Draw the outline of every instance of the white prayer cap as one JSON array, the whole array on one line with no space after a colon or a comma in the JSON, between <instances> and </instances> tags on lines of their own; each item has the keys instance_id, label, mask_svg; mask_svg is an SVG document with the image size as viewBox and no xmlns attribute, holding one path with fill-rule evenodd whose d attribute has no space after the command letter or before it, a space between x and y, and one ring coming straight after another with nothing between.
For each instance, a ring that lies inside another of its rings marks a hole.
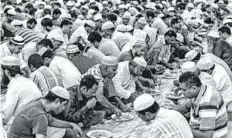
<instances>
[{"instance_id":1,"label":"white prayer cap","mask_svg":"<svg viewBox=\"0 0 232 138\"><path fill-rule=\"evenodd\" d=\"M90 26L95 28L95 22L94 22L91 20L86 20L86 24Z\"/></svg>"},{"instance_id":2,"label":"white prayer cap","mask_svg":"<svg viewBox=\"0 0 232 138\"><path fill-rule=\"evenodd\" d=\"M147 45L145 41L141 40L136 40L134 44L134 46L137 45L137 46L146 47Z\"/></svg>"},{"instance_id":3,"label":"white prayer cap","mask_svg":"<svg viewBox=\"0 0 232 138\"><path fill-rule=\"evenodd\" d=\"M133 27L131 25L127 25L126 28L127 31L132 31L133 29Z\"/></svg>"},{"instance_id":4,"label":"white prayer cap","mask_svg":"<svg viewBox=\"0 0 232 138\"><path fill-rule=\"evenodd\" d=\"M3 57L1 60L1 65L10 66L19 66L20 64L20 60L17 58L13 56L5 56L7 57Z\"/></svg>"},{"instance_id":5,"label":"white prayer cap","mask_svg":"<svg viewBox=\"0 0 232 138\"><path fill-rule=\"evenodd\" d=\"M123 24L119 24L116 29L118 31L126 32L127 30L126 26Z\"/></svg>"},{"instance_id":6,"label":"white prayer cap","mask_svg":"<svg viewBox=\"0 0 232 138\"><path fill-rule=\"evenodd\" d=\"M189 8L194 8L194 7L193 3L188 3L187 6Z\"/></svg>"},{"instance_id":7,"label":"white prayer cap","mask_svg":"<svg viewBox=\"0 0 232 138\"><path fill-rule=\"evenodd\" d=\"M147 24L147 22L145 18L146 17L141 17L140 19L139 17L138 23L145 24Z\"/></svg>"},{"instance_id":8,"label":"white prayer cap","mask_svg":"<svg viewBox=\"0 0 232 138\"><path fill-rule=\"evenodd\" d=\"M207 36L215 38L220 38L219 32L214 30L210 31L207 35Z\"/></svg>"},{"instance_id":9,"label":"white prayer cap","mask_svg":"<svg viewBox=\"0 0 232 138\"><path fill-rule=\"evenodd\" d=\"M13 36L15 37L11 40L9 41L11 42L16 45L17 45L21 46L25 44L24 41L24 40L21 36L15 35L17 36Z\"/></svg>"},{"instance_id":10,"label":"white prayer cap","mask_svg":"<svg viewBox=\"0 0 232 138\"><path fill-rule=\"evenodd\" d=\"M169 7L168 9L169 13L171 11L175 11L174 7Z\"/></svg>"},{"instance_id":11,"label":"white prayer cap","mask_svg":"<svg viewBox=\"0 0 232 138\"><path fill-rule=\"evenodd\" d=\"M50 5L45 5L44 9L52 9L52 6Z\"/></svg>"},{"instance_id":12,"label":"white prayer cap","mask_svg":"<svg viewBox=\"0 0 232 138\"><path fill-rule=\"evenodd\" d=\"M123 14L122 18L131 18L131 13L127 11Z\"/></svg>"},{"instance_id":13,"label":"white prayer cap","mask_svg":"<svg viewBox=\"0 0 232 138\"><path fill-rule=\"evenodd\" d=\"M18 19L14 20L11 22L12 27L13 26L19 26L23 25L23 21L17 20Z\"/></svg>"},{"instance_id":14,"label":"white prayer cap","mask_svg":"<svg viewBox=\"0 0 232 138\"><path fill-rule=\"evenodd\" d=\"M42 1L37 1L35 2L36 4L34 5L44 5L45 7L46 3Z\"/></svg>"},{"instance_id":15,"label":"white prayer cap","mask_svg":"<svg viewBox=\"0 0 232 138\"><path fill-rule=\"evenodd\" d=\"M103 5L107 5L109 3L107 1L103 1L102 3Z\"/></svg>"},{"instance_id":16,"label":"white prayer cap","mask_svg":"<svg viewBox=\"0 0 232 138\"><path fill-rule=\"evenodd\" d=\"M85 9L89 10L89 7L85 5L84 6L83 5L81 9Z\"/></svg>"},{"instance_id":17,"label":"white prayer cap","mask_svg":"<svg viewBox=\"0 0 232 138\"><path fill-rule=\"evenodd\" d=\"M211 69L214 65L213 61L207 58L204 58L200 59L197 63L197 68L201 70L207 70Z\"/></svg>"},{"instance_id":18,"label":"white prayer cap","mask_svg":"<svg viewBox=\"0 0 232 138\"><path fill-rule=\"evenodd\" d=\"M230 23L232 23L232 19L225 19L224 21L223 19L223 24Z\"/></svg>"},{"instance_id":19,"label":"white prayer cap","mask_svg":"<svg viewBox=\"0 0 232 138\"><path fill-rule=\"evenodd\" d=\"M75 53L80 51L78 46L76 45L68 45L66 51L66 53L70 54Z\"/></svg>"},{"instance_id":20,"label":"white prayer cap","mask_svg":"<svg viewBox=\"0 0 232 138\"><path fill-rule=\"evenodd\" d=\"M75 7L77 7L81 6L80 2L76 2L78 3L75 3Z\"/></svg>"},{"instance_id":21,"label":"white prayer cap","mask_svg":"<svg viewBox=\"0 0 232 138\"><path fill-rule=\"evenodd\" d=\"M192 72L196 71L197 67L195 63L196 62L188 61L186 62L184 62L181 67L181 69L182 73L190 71Z\"/></svg>"},{"instance_id":22,"label":"white prayer cap","mask_svg":"<svg viewBox=\"0 0 232 138\"><path fill-rule=\"evenodd\" d=\"M110 21L105 22L102 26L102 30L104 30L114 28L114 24Z\"/></svg>"},{"instance_id":23,"label":"white prayer cap","mask_svg":"<svg viewBox=\"0 0 232 138\"><path fill-rule=\"evenodd\" d=\"M56 87L53 87L50 91L55 94L61 98L68 100L70 99L70 95L68 91L64 88L59 86L54 86Z\"/></svg>"},{"instance_id":24,"label":"white prayer cap","mask_svg":"<svg viewBox=\"0 0 232 138\"><path fill-rule=\"evenodd\" d=\"M138 1L134 1L132 2L134 5L138 5L139 4Z\"/></svg>"},{"instance_id":25,"label":"white prayer cap","mask_svg":"<svg viewBox=\"0 0 232 138\"><path fill-rule=\"evenodd\" d=\"M41 56L43 56L44 53L49 50L48 48L44 47L43 47L40 49L39 50L37 53L38 54Z\"/></svg>"},{"instance_id":26,"label":"white prayer cap","mask_svg":"<svg viewBox=\"0 0 232 138\"><path fill-rule=\"evenodd\" d=\"M12 15L14 15L15 17L16 13L15 9L9 9L7 12L7 14Z\"/></svg>"},{"instance_id":27,"label":"white prayer cap","mask_svg":"<svg viewBox=\"0 0 232 138\"><path fill-rule=\"evenodd\" d=\"M150 95L146 93L145 93L143 94L142 94L135 99L134 104L134 110L137 111L141 111L146 109L150 107L155 103L155 99Z\"/></svg>"},{"instance_id":28,"label":"white prayer cap","mask_svg":"<svg viewBox=\"0 0 232 138\"><path fill-rule=\"evenodd\" d=\"M192 50L191 50L185 54L185 57L186 61L190 61L194 59L198 54L198 52L194 49Z\"/></svg>"},{"instance_id":29,"label":"white prayer cap","mask_svg":"<svg viewBox=\"0 0 232 138\"><path fill-rule=\"evenodd\" d=\"M89 3L92 4L90 3L95 3L95 0L90 0Z\"/></svg>"},{"instance_id":30,"label":"white prayer cap","mask_svg":"<svg viewBox=\"0 0 232 138\"><path fill-rule=\"evenodd\" d=\"M94 17L94 21L103 20L102 15L100 14L96 14Z\"/></svg>"},{"instance_id":31,"label":"white prayer cap","mask_svg":"<svg viewBox=\"0 0 232 138\"><path fill-rule=\"evenodd\" d=\"M54 29L56 30L53 30L49 33L50 37L48 38L54 39L59 41L64 42L64 39L63 34L61 34L58 30Z\"/></svg>"},{"instance_id":32,"label":"white prayer cap","mask_svg":"<svg viewBox=\"0 0 232 138\"><path fill-rule=\"evenodd\" d=\"M134 62L141 66L145 67L146 68L147 67L147 63L144 58L145 57L135 57L133 60Z\"/></svg>"},{"instance_id":33,"label":"white prayer cap","mask_svg":"<svg viewBox=\"0 0 232 138\"><path fill-rule=\"evenodd\" d=\"M105 65L109 65L109 66L113 65L117 65L118 64L118 60L117 57L111 56L104 56L101 62L101 64Z\"/></svg>"},{"instance_id":34,"label":"white prayer cap","mask_svg":"<svg viewBox=\"0 0 232 138\"><path fill-rule=\"evenodd\" d=\"M119 9L126 9L126 6L124 5L119 5Z\"/></svg>"},{"instance_id":35,"label":"white prayer cap","mask_svg":"<svg viewBox=\"0 0 232 138\"><path fill-rule=\"evenodd\" d=\"M66 4L66 6L67 6L71 7L75 5L74 4L72 1L68 1Z\"/></svg>"},{"instance_id":36,"label":"white prayer cap","mask_svg":"<svg viewBox=\"0 0 232 138\"><path fill-rule=\"evenodd\" d=\"M71 19L71 15L68 13L62 13L60 16L61 20L62 18L66 18Z\"/></svg>"}]
</instances>

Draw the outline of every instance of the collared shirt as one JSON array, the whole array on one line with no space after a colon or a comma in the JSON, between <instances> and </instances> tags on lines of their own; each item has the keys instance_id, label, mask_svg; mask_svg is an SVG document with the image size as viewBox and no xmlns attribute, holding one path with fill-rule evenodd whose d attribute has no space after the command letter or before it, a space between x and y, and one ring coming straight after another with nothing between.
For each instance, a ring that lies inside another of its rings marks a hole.
<instances>
[{"instance_id":1,"label":"collared shirt","mask_svg":"<svg viewBox=\"0 0 232 138\"><path fill-rule=\"evenodd\" d=\"M74 65L72 62L65 58L57 56L55 56L51 62L49 66L50 69L56 74L60 76L61 76L62 83L64 87L64 88L68 88L73 86L77 84L76 83L81 77L81 75L79 71Z\"/></svg>"},{"instance_id":2,"label":"collared shirt","mask_svg":"<svg viewBox=\"0 0 232 138\"><path fill-rule=\"evenodd\" d=\"M42 97L42 93L41 92L32 80L29 79L21 76L19 75L14 76L8 85L8 89L6 95L6 102L2 112L3 112L3 118L7 121L13 116L17 114L26 104L38 98Z\"/></svg>"},{"instance_id":3,"label":"collared shirt","mask_svg":"<svg viewBox=\"0 0 232 138\"><path fill-rule=\"evenodd\" d=\"M131 74L129 70L129 61L124 61L126 62L121 62L118 64L118 68L117 73L114 77L113 80L116 90L116 91L121 98L128 99L130 97L131 93L134 93L135 91L135 79Z\"/></svg>"},{"instance_id":4,"label":"collared shirt","mask_svg":"<svg viewBox=\"0 0 232 138\"><path fill-rule=\"evenodd\" d=\"M105 55L107 56L111 56L118 57L118 56L120 52L119 48L118 47L113 40L109 39L105 39L103 38L99 44L99 45L98 49Z\"/></svg>"},{"instance_id":5,"label":"collared shirt","mask_svg":"<svg viewBox=\"0 0 232 138\"><path fill-rule=\"evenodd\" d=\"M213 70L212 75L216 83L216 87L218 91L221 95L226 105L230 102L232 101L232 82L231 82L229 77L225 70L222 66L215 64L215 69Z\"/></svg>"},{"instance_id":6,"label":"collared shirt","mask_svg":"<svg viewBox=\"0 0 232 138\"><path fill-rule=\"evenodd\" d=\"M55 86L62 86L62 83L60 77L54 74L50 69L45 66L43 66L41 67L32 73L31 73L30 77L33 81L38 87L41 91L43 96L45 96L49 91L49 90Z\"/></svg>"},{"instance_id":7,"label":"collared shirt","mask_svg":"<svg viewBox=\"0 0 232 138\"><path fill-rule=\"evenodd\" d=\"M207 53L203 55L202 54L201 58L207 58L211 60L215 63L220 65L223 66L227 73L230 78L231 82L232 80L232 70L231 72L230 68L227 63L220 58L211 53Z\"/></svg>"},{"instance_id":8,"label":"collared shirt","mask_svg":"<svg viewBox=\"0 0 232 138\"><path fill-rule=\"evenodd\" d=\"M190 116L190 124L191 128L202 130L202 131L207 130L214 130L213 138L226 138L227 134L227 123L228 119L226 109L226 107L221 96L216 90L211 87L203 85L197 97L193 99L191 99L192 107L191 105Z\"/></svg>"},{"instance_id":9,"label":"collared shirt","mask_svg":"<svg viewBox=\"0 0 232 138\"><path fill-rule=\"evenodd\" d=\"M165 108L160 108L155 119L151 122L151 124L146 127L149 128L145 130L145 135L142 137L147 138L193 138L193 134L192 134L191 130L187 121L179 112L173 110L163 109Z\"/></svg>"}]
</instances>

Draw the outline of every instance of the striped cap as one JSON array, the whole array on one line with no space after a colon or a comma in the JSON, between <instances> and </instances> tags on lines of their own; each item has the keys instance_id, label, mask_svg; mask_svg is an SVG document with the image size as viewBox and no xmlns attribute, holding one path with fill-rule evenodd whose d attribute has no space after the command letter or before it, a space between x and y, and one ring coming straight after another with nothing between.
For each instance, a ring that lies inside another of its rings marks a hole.
<instances>
[{"instance_id":1,"label":"striped cap","mask_svg":"<svg viewBox=\"0 0 232 138\"><path fill-rule=\"evenodd\" d=\"M213 61L207 58L204 58L200 59L197 63L197 68L201 70L207 70L211 69L214 65Z\"/></svg>"},{"instance_id":2,"label":"striped cap","mask_svg":"<svg viewBox=\"0 0 232 138\"><path fill-rule=\"evenodd\" d=\"M113 65L117 65L118 63L118 61L116 57L112 56L106 56L102 59L101 64L105 65L109 65L109 66Z\"/></svg>"},{"instance_id":3,"label":"striped cap","mask_svg":"<svg viewBox=\"0 0 232 138\"><path fill-rule=\"evenodd\" d=\"M70 99L70 95L68 91L64 88L59 86L54 86L56 87L53 87L50 91L60 97L64 99L69 100Z\"/></svg>"},{"instance_id":4,"label":"striped cap","mask_svg":"<svg viewBox=\"0 0 232 138\"><path fill-rule=\"evenodd\" d=\"M19 46L21 46L25 44L24 39L20 36L17 35L15 36L14 37L10 42L11 42L16 45Z\"/></svg>"},{"instance_id":5,"label":"striped cap","mask_svg":"<svg viewBox=\"0 0 232 138\"><path fill-rule=\"evenodd\" d=\"M67 48L66 53L70 54L75 53L80 51L77 45L68 45Z\"/></svg>"}]
</instances>

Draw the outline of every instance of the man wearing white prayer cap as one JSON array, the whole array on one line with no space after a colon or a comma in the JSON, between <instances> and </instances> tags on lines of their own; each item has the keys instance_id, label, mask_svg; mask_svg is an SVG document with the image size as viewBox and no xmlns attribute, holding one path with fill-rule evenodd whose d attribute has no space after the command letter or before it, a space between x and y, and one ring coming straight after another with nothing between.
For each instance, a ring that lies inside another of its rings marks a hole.
<instances>
[{"instance_id":1,"label":"man wearing white prayer cap","mask_svg":"<svg viewBox=\"0 0 232 138\"><path fill-rule=\"evenodd\" d=\"M216 88L220 94L221 94L223 99L227 106L228 105L232 102L232 92L231 94L232 88L232 83L225 69L220 65L213 63L213 61L209 59L200 59L197 63L197 67L201 72L205 72L211 75L216 83Z\"/></svg>"},{"instance_id":2,"label":"man wearing white prayer cap","mask_svg":"<svg viewBox=\"0 0 232 138\"><path fill-rule=\"evenodd\" d=\"M193 138L192 132L190 127L187 121L184 117L183 115L178 112L173 110L169 110L161 107L159 105L155 100L150 94L144 93L137 97L134 102L134 109L139 118L146 122L150 122L148 132L147 130L146 134L142 135L142 137L156 138L163 137L169 137L169 134L177 134L177 133L181 135L180 137L187 138ZM168 131L162 131L161 128L166 130Z\"/></svg>"},{"instance_id":3,"label":"man wearing white prayer cap","mask_svg":"<svg viewBox=\"0 0 232 138\"><path fill-rule=\"evenodd\" d=\"M108 22L103 23L102 27L102 31L103 31L105 37L107 38L111 38L113 33L114 33L115 29L115 28L114 24L110 21L106 21Z\"/></svg>"},{"instance_id":4,"label":"man wearing white prayer cap","mask_svg":"<svg viewBox=\"0 0 232 138\"><path fill-rule=\"evenodd\" d=\"M131 17L131 13L127 11L123 14L122 18L122 22L124 25L128 25L130 21Z\"/></svg>"},{"instance_id":5,"label":"man wearing white prayer cap","mask_svg":"<svg viewBox=\"0 0 232 138\"><path fill-rule=\"evenodd\" d=\"M142 31L147 24L147 22L145 18L146 17L142 17L138 19L140 20L137 21L137 26L139 30L140 28Z\"/></svg>"},{"instance_id":6,"label":"man wearing white prayer cap","mask_svg":"<svg viewBox=\"0 0 232 138\"><path fill-rule=\"evenodd\" d=\"M65 89L59 86L54 86L49 92L46 96L42 98L28 104L22 111L19 115L15 117L15 119L12 124L12 127L10 133L10 137L16 137L14 136L21 137L31 137L34 135L40 135L44 137L48 136L53 137L60 138L68 136L73 138L82 137L82 131L80 127L76 124L74 123L61 120L54 118L50 115L57 115L63 112L65 109L70 99L70 95L68 91ZM28 121L24 119L22 119L25 118L30 118L31 121ZM36 127L33 123L37 124Z\"/></svg>"},{"instance_id":7,"label":"man wearing white prayer cap","mask_svg":"<svg viewBox=\"0 0 232 138\"><path fill-rule=\"evenodd\" d=\"M115 86L112 80L112 78L116 75L118 67L118 61L116 57L110 56L105 56L104 58L103 56L101 63L94 66L89 69L86 73L82 75L82 79L84 75L93 75L97 80L99 84L99 86L96 95L99 105L99 109L106 111L109 114L115 113L115 114L119 115L123 112L121 111L129 111L129 109L120 99L116 91ZM110 102L111 100L116 102L119 106L116 106L114 105ZM80 80L76 83L79 84L80 84Z\"/></svg>"}]
</instances>

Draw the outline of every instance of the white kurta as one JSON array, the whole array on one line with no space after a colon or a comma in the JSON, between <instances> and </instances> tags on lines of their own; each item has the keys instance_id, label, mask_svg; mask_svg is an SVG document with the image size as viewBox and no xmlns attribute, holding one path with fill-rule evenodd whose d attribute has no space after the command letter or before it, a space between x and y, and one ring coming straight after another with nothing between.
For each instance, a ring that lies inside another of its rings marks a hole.
<instances>
[{"instance_id":1,"label":"white kurta","mask_svg":"<svg viewBox=\"0 0 232 138\"><path fill-rule=\"evenodd\" d=\"M121 62L118 64L118 68L117 73L113 79L112 79L114 83L116 90L118 94L121 98L128 99L131 95L131 94L135 92L135 79L131 74L129 70L129 61L124 61L126 62Z\"/></svg>"},{"instance_id":2,"label":"white kurta","mask_svg":"<svg viewBox=\"0 0 232 138\"><path fill-rule=\"evenodd\" d=\"M68 88L74 86L78 80L79 79L81 78L81 74L80 72L75 66L72 62L65 58L59 56L55 56L51 62L49 66L50 69L56 74L60 76L61 76L62 83L64 87L64 88Z\"/></svg>"}]
</instances>

